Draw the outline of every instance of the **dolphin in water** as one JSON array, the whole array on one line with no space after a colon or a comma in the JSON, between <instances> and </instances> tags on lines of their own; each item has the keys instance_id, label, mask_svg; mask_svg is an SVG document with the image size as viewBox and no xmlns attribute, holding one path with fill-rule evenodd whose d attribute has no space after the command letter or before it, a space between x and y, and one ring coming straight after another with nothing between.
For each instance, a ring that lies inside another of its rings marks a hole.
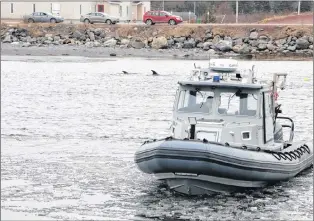
<instances>
[{"instance_id":1,"label":"dolphin in water","mask_svg":"<svg viewBox=\"0 0 314 221\"><path fill-rule=\"evenodd\" d=\"M151 70L153 74L151 74L156 76L159 75L156 71L152 70Z\"/></svg>"}]
</instances>

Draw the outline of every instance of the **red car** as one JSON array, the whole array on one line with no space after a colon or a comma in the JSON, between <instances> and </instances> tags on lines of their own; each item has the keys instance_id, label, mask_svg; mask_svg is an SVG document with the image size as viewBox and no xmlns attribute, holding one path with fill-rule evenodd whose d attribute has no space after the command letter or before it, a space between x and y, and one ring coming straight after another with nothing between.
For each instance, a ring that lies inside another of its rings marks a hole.
<instances>
[{"instance_id":1,"label":"red car","mask_svg":"<svg viewBox=\"0 0 314 221\"><path fill-rule=\"evenodd\" d=\"M175 25L184 21L182 19L180 16L172 15L171 13L164 11L147 11L143 16L143 22L147 24L148 25L153 25L156 23L167 23L171 25Z\"/></svg>"}]
</instances>

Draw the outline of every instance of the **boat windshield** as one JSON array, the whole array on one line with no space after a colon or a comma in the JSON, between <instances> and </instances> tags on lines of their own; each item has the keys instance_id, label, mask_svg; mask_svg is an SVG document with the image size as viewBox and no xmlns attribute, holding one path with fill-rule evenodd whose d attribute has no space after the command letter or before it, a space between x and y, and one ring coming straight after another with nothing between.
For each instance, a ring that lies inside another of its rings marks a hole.
<instances>
[{"instance_id":1,"label":"boat windshield","mask_svg":"<svg viewBox=\"0 0 314 221\"><path fill-rule=\"evenodd\" d=\"M180 92L178 106L178 111L183 112L187 112L194 113L192 112L210 114L212 111L212 109L214 94L212 91L189 90L184 90Z\"/></svg>"},{"instance_id":2,"label":"boat windshield","mask_svg":"<svg viewBox=\"0 0 314 221\"><path fill-rule=\"evenodd\" d=\"M237 92L233 93L234 92L223 92L219 94L218 103L218 113L221 115L235 115L252 116L256 116L258 100L258 96L257 94Z\"/></svg>"},{"instance_id":3,"label":"boat windshield","mask_svg":"<svg viewBox=\"0 0 314 221\"><path fill-rule=\"evenodd\" d=\"M223 92L215 93L212 91L187 90L180 91L177 107L178 112L193 113L211 114L213 113L221 115L236 115L251 116L255 116L257 111L257 105L258 103L257 94L245 93L239 93L239 91L231 92Z\"/></svg>"}]
</instances>

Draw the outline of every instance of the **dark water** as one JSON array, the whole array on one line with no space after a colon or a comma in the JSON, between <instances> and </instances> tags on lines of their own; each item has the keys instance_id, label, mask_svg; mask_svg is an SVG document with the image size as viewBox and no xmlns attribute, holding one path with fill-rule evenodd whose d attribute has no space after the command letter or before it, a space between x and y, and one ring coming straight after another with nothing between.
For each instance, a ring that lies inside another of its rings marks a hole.
<instances>
[{"instance_id":1,"label":"dark water","mask_svg":"<svg viewBox=\"0 0 314 221\"><path fill-rule=\"evenodd\" d=\"M1 75L1 144L2 150L1 167L1 210L31 213L45 219L126 220L229 220L251 220L255 219L282 220L313 220L313 169L305 171L302 175L288 181L264 189L243 193L207 196L208 197L186 197L168 191L164 185L150 176L142 173L137 169L133 161L133 154L143 141L149 138L160 138L168 135L172 113L173 102L178 80L186 79L194 61L176 61L129 59L111 60L97 59L45 57L39 58L3 57ZM261 77L261 72L288 72L287 89L279 94L284 114L293 118L295 122L295 140L307 140L313 138L313 62L239 62L244 68L255 64ZM129 75L118 74L123 70L138 73ZM161 76L151 76L151 69L158 71ZM206 65L207 61L197 61L197 64ZM272 75L263 75L270 79ZM6 220L11 217L1 217Z\"/></svg>"}]
</instances>

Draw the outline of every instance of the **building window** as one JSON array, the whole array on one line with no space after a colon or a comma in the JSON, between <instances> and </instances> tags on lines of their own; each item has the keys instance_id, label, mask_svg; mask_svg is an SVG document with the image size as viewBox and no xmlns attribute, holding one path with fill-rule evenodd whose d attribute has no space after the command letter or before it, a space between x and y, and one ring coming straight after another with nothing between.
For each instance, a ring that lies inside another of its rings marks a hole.
<instances>
[{"instance_id":1,"label":"building window","mask_svg":"<svg viewBox=\"0 0 314 221\"><path fill-rule=\"evenodd\" d=\"M52 2L50 5L50 11L52 14Z\"/></svg>"},{"instance_id":2,"label":"building window","mask_svg":"<svg viewBox=\"0 0 314 221\"><path fill-rule=\"evenodd\" d=\"M126 9L127 17L129 14L129 10L127 9L129 9L127 5Z\"/></svg>"},{"instance_id":3,"label":"building window","mask_svg":"<svg viewBox=\"0 0 314 221\"><path fill-rule=\"evenodd\" d=\"M82 13L82 5L80 3L80 16Z\"/></svg>"},{"instance_id":4,"label":"building window","mask_svg":"<svg viewBox=\"0 0 314 221\"><path fill-rule=\"evenodd\" d=\"M11 3L11 13L13 13L13 3Z\"/></svg>"},{"instance_id":5,"label":"building window","mask_svg":"<svg viewBox=\"0 0 314 221\"><path fill-rule=\"evenodd\" d=\"M122 6L120 4L119 9L120 18L122 15Z\"/></svg>"},{"instance_id":6,"label":"building window","mask_svg":"<svg viewBox=\"0 0 314 221\"><path fill-rule=\"evenodd\" d=\"M36 10L35 4L33 4L33 12L37 11Z\"/></svg>"}]
</instances>

